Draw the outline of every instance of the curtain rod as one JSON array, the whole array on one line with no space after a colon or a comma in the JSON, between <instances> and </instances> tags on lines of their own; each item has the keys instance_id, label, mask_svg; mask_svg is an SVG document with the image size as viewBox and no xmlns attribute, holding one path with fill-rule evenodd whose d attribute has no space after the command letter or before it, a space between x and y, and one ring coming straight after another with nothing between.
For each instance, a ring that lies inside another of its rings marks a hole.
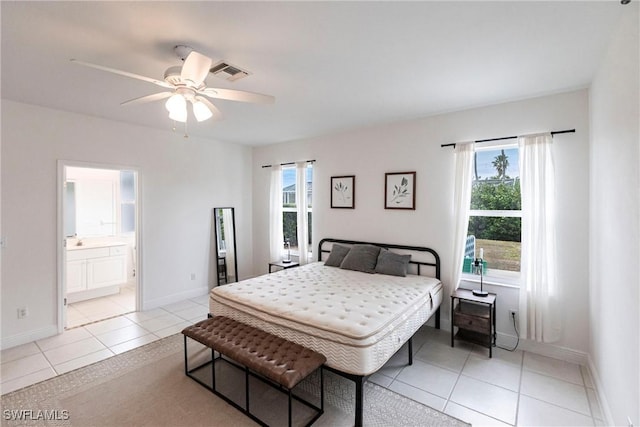
<instances>
[{"instance_id":1,"label":"curtain rod","mask_svg":"<svg viewBox=\"0 0 640 427\"><path fill-rule=\"evenodd\" d=\"M287 162L285 163L281 163L278 165L282 166L291 165L298 163L296 162ZM317 160L313 159L311 160L306 160L305 162L309 163L313 163ZM273 165L263 165L262 168L268 168L273 167Z\"/></svg>"},{"instance_id":2,"label":"curtain rod","mask_svg":"<svg viewBox=\"0 0 640 427\"><path fill-rule=\"evenodd\" d=\"M507 137L494 138L488 139L478 140L474 141L474 143L478 143L494 141L513 139L516 139L520 136L509 136ZM571 133L575 133L575 129L567 129L569 130L553 131L551 133L552 137L557 134ZM447 144L441 144L441 147L447 147L452 146L455 148L456 144L457 143L451 143Z\"/></svg>"}]
</instances>

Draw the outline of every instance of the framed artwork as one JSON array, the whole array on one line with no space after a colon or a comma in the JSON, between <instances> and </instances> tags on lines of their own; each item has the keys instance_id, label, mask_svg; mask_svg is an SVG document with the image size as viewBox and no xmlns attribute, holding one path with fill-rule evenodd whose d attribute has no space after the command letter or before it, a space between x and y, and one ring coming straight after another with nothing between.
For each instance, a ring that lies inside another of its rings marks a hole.
<instances>
[{"instance_id":1,"label":"framed artwork","mask_svg":"<svg viewBox=\"0 0 640 427\"><path fill-rule=\"evenodd\" d=\"M395 173L385 173L385 209L406 209L415 210L415 182L416 172L399 172Z\"/></svg>"},{"instance_id":2,"label":"framed artwork","mask_svg":"<svg viewBox=\"0 0 640 427\"><path fill-rule=\"evenodd\" d=\"M338 208L355 209L355 175L350 176L343 176L331 177L331 208Z\"/></svg>"}]
</instances>

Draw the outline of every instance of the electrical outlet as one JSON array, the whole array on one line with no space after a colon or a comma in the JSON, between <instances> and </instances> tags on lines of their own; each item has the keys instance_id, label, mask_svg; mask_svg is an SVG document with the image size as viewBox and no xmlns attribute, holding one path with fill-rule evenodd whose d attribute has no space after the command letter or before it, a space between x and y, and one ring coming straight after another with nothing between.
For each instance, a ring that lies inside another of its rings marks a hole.
<instances>
[{"instance_id":1,"label":"electrical outlet","mask_svg":"<svg viewBox=\"0 0 640 427\"><path fill-rule=\"evenodd\" d=\"M517 318L517 310L513 309L510 309L509 312L509 317L512 318Z\"/></svg>"},{"instance_id":2,"label":"electrical outlet","mask_svg":"<svg viewBox=\"0 0 640 427\"><path fill-rule=\"evenodd\" d=\"M28 308L26 307L21 307L17 309L17 315L18 319L22 319L28 316Z\"/></svg>"},{"instance_id":3,"label":"electrical outlet","mask_svg":"<svg viewBox=\"0 0 640 427\"><path fill-rule=\"evenodd\" d=\"M196 275L195 273L191 273L190 278L192 281L196 279Z\"/></svg>"}]
</instances>

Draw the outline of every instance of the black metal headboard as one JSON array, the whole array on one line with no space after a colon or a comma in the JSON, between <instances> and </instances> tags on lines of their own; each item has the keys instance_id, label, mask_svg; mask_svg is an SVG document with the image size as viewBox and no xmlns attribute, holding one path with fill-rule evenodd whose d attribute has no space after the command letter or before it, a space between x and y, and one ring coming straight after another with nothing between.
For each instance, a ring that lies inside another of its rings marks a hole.
<instances>
[{"instance_id":1,"label":"black metal headboard","mask_svg":"<svg viewBox=\"0 0 640 427\"><path fill-rule=\"evenodd\" d=\"M332 250L324 248L325 243L337 243L350 245L359 244L369 244L382 247L388 249L393 249L416 252L424 252L432 255L434 261L411 260L410 264L415 265L417 269L417 274L421 275L421 266L433 267L435 270L435 277L440 280L440 258L437 252L430 248L424 247L377 243L336 239L330 238L325 238L320 241L318 245L318 261L323 261L323 254L328 253Z\"/></svg>"}]
</instances>

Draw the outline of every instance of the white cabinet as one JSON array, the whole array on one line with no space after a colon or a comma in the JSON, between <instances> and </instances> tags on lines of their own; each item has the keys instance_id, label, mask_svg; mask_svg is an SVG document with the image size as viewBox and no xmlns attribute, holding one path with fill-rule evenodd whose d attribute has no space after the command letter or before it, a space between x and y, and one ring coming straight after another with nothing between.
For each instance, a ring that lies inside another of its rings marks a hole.
<instances>
[{"instance_id":1,"label":"white cabinet","mask_svg":"<svg viewBox=\"0 0 640 427\"><path fill-rule=\"evenodd\" d=\"M126 244L112 246L96 247L67 250L66 284L69 303L116 293L119 291L118 285L124 284L127 279Z\"/></svg>"},{"instance_id":2,"label":"white cabinet","mask_svg":"<svg viewBox=\"0 0 640 427\"><path fill-rule=\"evenodd\" d=\"M73 260L67 262L66 275L67 292L70 293L79 291L86 290L86 260Z\"/></svg>"},{"instance_id":3,"label":"white cabinet","mask_svg":"<svg viewBox=\"0 0 640 427\"><path fill-rule=\"evenodd\" d=\"M126 264L124 256L110 256L108 257L92 259L87 260L87 288L90 289L105 286L120 284L126 281Z\"/></svg>"}]
</instances>

